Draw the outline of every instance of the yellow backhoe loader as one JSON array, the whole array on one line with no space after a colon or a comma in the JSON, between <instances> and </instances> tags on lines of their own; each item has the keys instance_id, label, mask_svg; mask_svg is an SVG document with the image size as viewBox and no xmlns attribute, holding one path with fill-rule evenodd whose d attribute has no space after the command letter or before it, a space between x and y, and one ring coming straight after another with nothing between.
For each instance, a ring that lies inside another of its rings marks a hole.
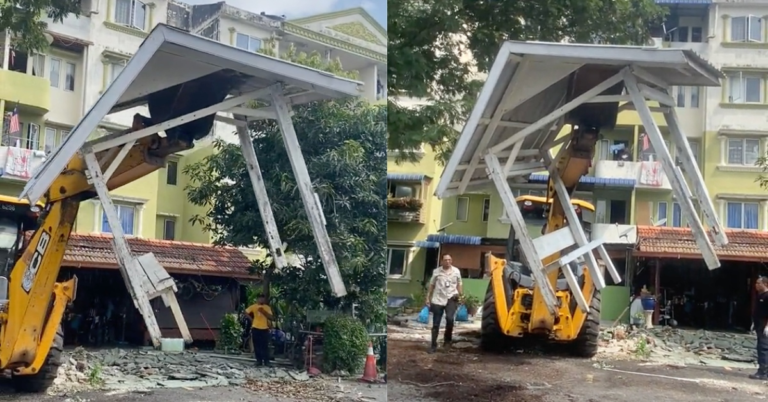
<instances>
[{"instance_id":1,"label":"yellow backhoe loader","mask_svg":"<svg viewBox=\"0 0 768 402\"><path fill-rule=\"evenodd\" d=\"M136 307L142 315L155 346L159 346L160 333L150 299L161 299L179 320L180 310L175 304L174 282L150 254L138 257L132 254L120 226L109 192L141 178L165 166L169 156L194 148L194 143L210 135L216 121L234 125L246 162L243 177L231 179L252 181L256 201L264 222L271 254L278 267L285 266L285 258L247 126L249 120L275 119L283 135L284 143L331 288L338 297L347 294L325 228L320 201L313 189L291 119L291 106L315 101L357 96L362 83L289 62L236 48L159 23L153 29L125 67L67 137L33 173L18 199L0 197L0 266L3 270L0 280L0 370L10 372L17 390L34 392L46 390L56 377L63 345L62 317L66 307L76 296L77 278L61 283L56 282L81 201L98 197L113 233L113 246L120 270ZM136 107L145 107L151 117L136 113L130 128L87 141L109 114L127 111ZM166 275L159 279L151 277L149 273Z\"/></svg>"}]
</instances>

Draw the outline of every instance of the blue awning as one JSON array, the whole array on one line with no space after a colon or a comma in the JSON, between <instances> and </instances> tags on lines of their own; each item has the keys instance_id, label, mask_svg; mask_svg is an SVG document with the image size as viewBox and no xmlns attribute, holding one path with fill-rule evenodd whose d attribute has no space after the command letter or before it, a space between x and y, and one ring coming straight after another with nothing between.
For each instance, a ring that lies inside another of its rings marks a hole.
<instances>
[{"instance_id":1,"label":"blue awning","mask_svg":"<svg viewBox=\"0 0 768 402\"><path fill-rule=\"evenodd\" d=\"M579 184L608 187L621 187L634 188L636 184L636 180L632 179L616 178L599 178L592 176L582 176L579 182ZM529 183L545 184L548 183L549 178L549 174L533 174L529 176Z\"/></svg>"},{"instance_id":2,"label":"blue awning","mask_svg":"<svg viewBox=\"0 0 768 402\"><path fill-rule=\"evenodd\" d=\"M398 181L420 182L425 180L430 178L426 174L411 173L387 173L387 180Z\"/></svg>"},{"instance_id":3,"label":"blue awning","mask_svg":"<svg viewBox=\"0 0 768 402\"><path fill-rule=\"evenodd\" d=\"M480 245L482 238L478 236L455 235L445 234L430 234L427 238L427 242L433 242L443 244L452 244L475 245Z\"/></svg>"},{"instance_id":4,"label":"blue awning","mask_svg":"<svg viewBox=\"0 0 768 402\"><path fill-rule=\"evenodd\" d=\"M421 248L437 248L441 247L439 242L429 241L416 241L414 246Z\"/></svg>"}]
</instances>

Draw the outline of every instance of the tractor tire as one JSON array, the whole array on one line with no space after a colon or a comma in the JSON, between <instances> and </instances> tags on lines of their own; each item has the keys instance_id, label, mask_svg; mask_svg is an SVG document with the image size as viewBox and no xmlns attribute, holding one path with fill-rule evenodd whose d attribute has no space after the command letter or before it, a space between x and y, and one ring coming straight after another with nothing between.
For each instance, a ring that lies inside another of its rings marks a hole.
<instances>
[{"instance_id":1,"label":"tractor tire","mask_svg":"<svg viewBox=\"0 0 768 402\"><path fill-rule=\"evenodd\" d=\"M587 316L577 338L573 341L572 352L574 356L585 358L592 358L598 353L598 344L600 329L601 295L599 291L595 290L592 298L590 302L590 308Z\"/></svg>"},{"instance_id":2,"label":"tractor tire","mask_svg":"<svg viewBox=\"0 0 768 402\"><path fill-rule=\"evenodd\" d=\"M13 387L17 392L32 393L41 393L47 391L57 377L59 368L62 363L62 355L64 343L63 327L59 326L45 362L37 374L31 375L14 375L12 378Z\"/></svg>"},{"instance_id":3,"label":"tractor tire","mask_svg":"<svg viewBox=\"0 0 768 402\"><path fill-rule=\"evenodd\" d=\"M513 346L513 338L504 334L499 325L492 282L489 282L484 301L482 310L481 333L481 349L487 352L501 353L507 350ZM512 271L509 267L505 267L502 277L504 281L507 281L505 288L508 298L508 303L512 302L511 297L511 285L508 281L512 275Z\"/></svg>"}]
</instances>

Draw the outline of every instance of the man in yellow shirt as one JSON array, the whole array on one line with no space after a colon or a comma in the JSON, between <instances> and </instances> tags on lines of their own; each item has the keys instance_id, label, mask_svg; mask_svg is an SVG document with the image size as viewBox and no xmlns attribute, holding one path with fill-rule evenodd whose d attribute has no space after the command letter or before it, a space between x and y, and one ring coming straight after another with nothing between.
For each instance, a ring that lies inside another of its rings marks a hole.
<instances>
[{"instance_id":1,"label":"man in yellow shirt","mask_svg":"<svg viewBox=\"0 0 768 402\"><path fill-rule=\"evenodd\" d=\"M259 296L256 304L252 305L246 309L246 314L252 318L252 325L251 334L257 366L269 366L269 350L270 328L269 321L273 319L272 311L264 296Z\"/></svg>"}]
</instances>

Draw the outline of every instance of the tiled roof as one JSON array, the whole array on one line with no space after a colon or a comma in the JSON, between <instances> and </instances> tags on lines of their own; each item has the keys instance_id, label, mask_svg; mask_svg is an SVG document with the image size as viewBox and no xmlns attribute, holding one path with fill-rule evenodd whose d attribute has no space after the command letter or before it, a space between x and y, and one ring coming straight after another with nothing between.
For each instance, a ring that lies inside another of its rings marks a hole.
<instances>
[{"instance_id":1,"label":"tiled roof","mask_svg":"<svg viewBox=\"0 0 768 402\"><path fill-rule=\"evenodd\" d=\"M638 226L638 243L636 255L641 256L652 256L661 257L665 256L679 258L701 258L701 252L693 237L691 229L685 228ZM716 253L722 260L755 261L768 261L768 232L749 230L739 230L727 229L725 233L730 243L723 247L715 246Z\"/></svg>"},{"instance_id":2,"label":"tiled roof","mask_svg":"<svg viewBox=\"0 0 768 402\"><path fill-rule=\"evenodd\" d=\"M152 252L162 266L171 273L195 274L243 278L253 278L249 273L251 262L240 250L230 247L216 247L207 244L128 237L128 242L133 253L137 256ZM92 234L72 233L62 265L68 267L97 268L118 268L112 245L112 236L108 234Z\"/></svg>"}]
</instances>

